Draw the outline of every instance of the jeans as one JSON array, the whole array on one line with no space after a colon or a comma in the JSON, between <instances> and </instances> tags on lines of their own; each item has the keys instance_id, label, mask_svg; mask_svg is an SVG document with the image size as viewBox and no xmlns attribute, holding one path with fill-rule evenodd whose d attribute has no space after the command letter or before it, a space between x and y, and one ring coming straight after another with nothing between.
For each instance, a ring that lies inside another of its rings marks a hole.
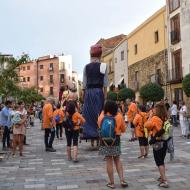
<instances>
[{"instance_id":1,"label":"jeans","mask_svg":"<svg viewBox=\"0 0 190 190\"><path fill-rule=\"evenodd\" d=\"M6 126L4 126L3 139L2 140L3 144L3 148L4 148L6 147L5 144L7 140L7 147L9 147L10 147L10 129Z\"/></svg>"},{"instance_id":2,"label":"jeans","mask_svg":"<svg viewBox=\"0 0 190 190\"><path fill-rule=\"evenodd\" d=\"M172 120L174 128L175 127L177 127L177 115L172 115Z\"/></svg>"},{"instance_id":3,"label":"jeans","mask_svg":"<svg viewBox=\"0 0 190 190\"><path fill-rule=\"evenodd\" d=\"M45 142L45 147L48 148L52 148L53 143L55 136L55 128L46 128L45 130L45 134L44 138Z\"/></svg>"}]
</instances>

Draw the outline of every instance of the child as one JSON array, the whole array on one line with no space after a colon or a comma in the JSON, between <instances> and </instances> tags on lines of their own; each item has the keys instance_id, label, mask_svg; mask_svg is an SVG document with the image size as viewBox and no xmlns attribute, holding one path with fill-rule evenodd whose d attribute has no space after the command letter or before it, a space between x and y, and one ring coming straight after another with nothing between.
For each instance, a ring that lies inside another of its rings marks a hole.
<instances>
[{"instance_id":1,"label":"child","mask_svg":"<svg viewBox=\"0 0 190 190\"><path fill-rule=\"evenodd\" d=\"M67 154L68 160L72 160L71 153L71 146L73 140L74 157L73 162L78 162L77 155L78 157L78 140L80 127L83 123L84 125L85 120L76 110L76 106L74 102L70 101L69 101L67 105L66 112L67 117L65 122L64 123L66 139L67 139Z\"/></svg>"},{"instance_id":2,"label":"child","mask_svg":"<svg viewBox=\"0 0 190 190\"><path fill-rule=\"evenodd\" d=\"M21 115L21 113L19 107L20 106L16 106L16 111L12 119L13 127L13 152L12 154L14 158L16 150L17 145L19 145L20 156L23 156L23 144L25 132L25 127L26 117Z\"/></svg>"},{"instance_id":3,"label":"child","mask_svg":"<svg viewBox=\"0 0 190 190\"><path fill-rule=\"evenodd\" d=\"M101 133L99 154L105 156L106 158L107 171L108 175L110 181L109 182L106 186L110 188L115 188L114 183L113 160L114 161L120 180L121 186L123 187L127 187L128 185L126 181L124 179L123 169L122 164L120 158L121 153L120 144L120 137L121 133L124 133L126 129L125 122L124 122L122 114L118 113L118 107L116 103L112 101L107 101L104 107L104 111L101 114L98 119L98 125L100 128ZM106 134L107 131L110 135L110 130L112 134L112 141L109 140L111 140L110 136L109 138L105 138Z\"/></svg>"},{"instance_id":4,"label":"child","mask_svg":"<svg viewBox=\"0 0 190 190\"><path fill-rule=\"evenodd\" d=\"M148 138L145 137L144 128L144 124L147 120L148 118L146 117L148 117L146 113L146 108L142 105L138 105L138 112L135 117L133 121L133 123L135 127L135 132L136 138L137 136L139 141L140 151L141 155L138 158L140 159L141 158L143 159L147 157L148 155L149 147L148 142Z\"/></svg>"},{"instance_id":5,"label":"child","mask_svg":"<svg viewBox=\"0 0 190 190\"><path fill-rule=\"evenodd\" d=\"M53 112L53 116L56 124L56 135L59 140L59 135L61 140L62 138L62 125L64 118L64 113L61 108L61 105L59 104L57 104L57 109Z\"/></svg>"}]
</instances>

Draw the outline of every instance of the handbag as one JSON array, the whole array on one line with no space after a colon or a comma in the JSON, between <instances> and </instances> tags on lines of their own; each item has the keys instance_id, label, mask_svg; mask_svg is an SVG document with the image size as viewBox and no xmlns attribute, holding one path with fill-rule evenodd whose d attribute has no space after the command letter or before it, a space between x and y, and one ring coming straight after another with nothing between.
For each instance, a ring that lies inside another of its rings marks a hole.
<instances>
[{"instance_id":1,"label":"handbag","mask_svg":"<svg viewBox=\"0 0 190 190\"><path fill-rule=\"evenodd\" d=\"M154 143L153 146L153 150L158 151L162 149L163 147L164 142L162 141L158 141Z\"/></svg>"}]
</instances>

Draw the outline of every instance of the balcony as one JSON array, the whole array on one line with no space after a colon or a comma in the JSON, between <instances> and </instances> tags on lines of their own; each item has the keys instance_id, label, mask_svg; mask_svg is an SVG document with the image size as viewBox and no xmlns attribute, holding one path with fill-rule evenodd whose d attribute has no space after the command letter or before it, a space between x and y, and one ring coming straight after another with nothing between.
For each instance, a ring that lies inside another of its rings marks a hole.
<instances>
[{"instance_id":1,"label":"balcony","mask_svg":"<svg viewBox=\"0 0 190 190\"><path fill-rule=\"evenodd\" d=\"M173 45L179 42L180 42L180 35L179 31L171 31L170 35L171 33L171 44L173 44Z\"/></svg>"},{"instance_id":2,"label":"balcony","mask_svg":"<svg viewBox=\"0 0 190 190\"><path fill-rule=\"evenodd\" d=\"M54 71L53 67L49 67L49 71L52 72Z\"/></svg>"},{"instance_id":3,"label":"balcony","mask_svg":"<svg viewBox=\"0 0 190 190\"><path fill-rule=\"evenodd\" d=\"M170 83L178 83L182 82L183 78L183 68L175 68L177 69L172 69L168 70L167 77L167 82Z\"/></svg>"}]
</instances>

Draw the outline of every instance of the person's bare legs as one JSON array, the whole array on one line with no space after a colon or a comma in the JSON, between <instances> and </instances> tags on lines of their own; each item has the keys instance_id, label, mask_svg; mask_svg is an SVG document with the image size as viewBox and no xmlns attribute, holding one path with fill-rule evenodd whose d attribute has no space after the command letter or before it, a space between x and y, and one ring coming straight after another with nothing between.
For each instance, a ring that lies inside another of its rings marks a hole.
<instances>
[{"instance_id":1,"label":"person's bare legs","mask_svg":"<svg viewBox=\"0 0 190 190\"><path fill-rule=\"evenodd\" d=\"M73 146L74 157L74 161L78 161L78 157L77 159L78 155L78 146Z\"/></svg>"},{"instance_id":2,"label":"person's bare legs","mask_svg":"<svg viewBox=\"0 0 190 190\"><path fill-rule=\"evenodd\" d=\"M147 157L149 153L149 146L145 146L145 156Z\"/></svg>"},{"instance_id":3,"label":"person's bare legs","mask_svg":"<svg viewBox=\"0 0 190 190\"><path fill-rule=\"evenodd\" d=\"M67 158L69 161L72 160L71 153L71 147L69 146L67 146Z\"/></svg>"},{"instance_id":4,"label":"person's bare legs","mask_svg":"<svg viewBox=\"0 0 190 190\"><path fill-rule=\"evenodd\" d=\"M140 146L140 157L139 158L144 156L145 154L145 147L144 146Z\"/></svg>"},{"instance_id":5,"label":"person's bare legs","mask_svg":"<svg viewBox=\"0 0 190 190\"><path fill-rule=\"evenodd\" d=\"M161 176L162 181L167 181L167 179L165 173L165 165L162 165L158 167L160 174L160 178Z\"/></svg>"},{"instance_id":6,"label":"person's bare legs","mask_svg":"<svg viewBox=\"0 0 190 190\"><path fill-rule=\"evenodd\" d=\"M20 156L23 156L23 147L24 135L21 135L20 133L19 138L19 148Z\"/></svg>"},{"instance_id":7,"label":"person's bare legs","mask_svg":"<svg viewBox=\"0 0 190 190\"><path fill-rule=\"evenodd\" d=\"M18 138L17 140L18 136L19 135L13 135L13 147L12 151L13 157L15 155L16 151L17 144Z\"/></svg>"},{"instance_id":8,"label":"person's bare legs","mask_svg":"<svg viewBox=\"0 0 190 190\"><path fill-rule=\"evenodd\" d=\"M107 172L109 179L109 183L114 184L114 180L113 165L113 158L109 156L110 157L106 157Z\"/></svg>"},{"instance_id":9,"label":"person's bare legs","mask_svg":"<svg viewBox=\"0 0 190 190\"><path fill-rule=\"evenodd\" d=\"M123 175L123 167L119 156L115 156L117 157L113 157L116 169L121 182L124 181L125 181Z\"/></svg>"}]
</instances>

